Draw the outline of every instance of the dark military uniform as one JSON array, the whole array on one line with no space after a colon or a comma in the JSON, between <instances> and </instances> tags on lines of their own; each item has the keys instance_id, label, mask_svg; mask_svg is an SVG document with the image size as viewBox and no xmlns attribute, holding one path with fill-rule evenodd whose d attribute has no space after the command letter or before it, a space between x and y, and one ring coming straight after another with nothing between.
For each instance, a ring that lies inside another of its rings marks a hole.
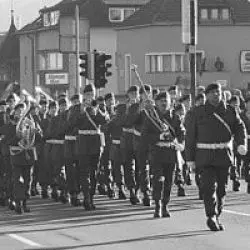
<instances>
[{"instance_id":1,"label":"dark military uniform","mask_svg":"<svg viewBox=\"0 0 250 250\"><path fill-rule=\"evenodd\" d=\"M170 109L163 115L158 109L157 112L159 116L163 123L165 123L168 129L165 131L166 135L162 140L161 135L162 131L157 127L155 125L150 118L146 119L142 131L142 135L146 137L150 145L152 158L153 186L153 198L156 204L155 217L160 217L160 200L162 203L162 214L165 218L170 216L167 206L170 200L170 196L173 179L173 174L175 169L175 165L177 161L177 153L175 147L174 141L178 141L181 144L184 140L184 136L185 132L184 128L181 123L179 116L175 115ZM161 125L156 121L159 127Z\"/></svg>"},{"instance_id":2,"label":"dark military uniform","mask_svg":"<svg viewBox=\"0 0 250 250\"><path fill-rule=\"evenodd\" d=\"M247 132L248 144L248 151L247 155L243 157L243 164L244 176L245 180L247 183L247 193L250 193L250 119L245 111L241 116L242 119L246 127Z\"/></svg>"},{"instance_id":3,"label":"dark military uniform","mask_svg":"<svg viewBox=\"0 0 250 250\"><path fill-rule=\"evenodd\" d=\"M205 105L193 108L186 122L186 132L185 151L187 162L195 162L196 165L203 168L202 173L202 181L204 196L205 211L208 218L208 225L211 230L219 230L214 221L214 217L220 215L224 204L224 200L226 193L226 187L228 176L228 170L232 163L232 148L231 141L233 136L237 145L245 145L246 133L244 124L234 109L226 105L222 102L216 107L212 105L207 101Z\"/></svg>"},{"instance_id":4,"label":"dark military uniform","mask_svg":"<svg viewBox=\"0 0 250 250\"><path fill-rule=\"evenodd\" d=\"M104 117L99 113L96 114L93 107L87 107L86 110L82 110L76 120L75 126L78 130L78 136L77 141L79 149L79 183L82 189L84 196L84 206L86 210L91 210L95 208L93 201L93 197L95 193L96 185L96 173L99 166L101 151L105 145L104 140L104 135L100 131L99 126L100 126L106 123L105 117Z\"/></svg>"}]
</instances>

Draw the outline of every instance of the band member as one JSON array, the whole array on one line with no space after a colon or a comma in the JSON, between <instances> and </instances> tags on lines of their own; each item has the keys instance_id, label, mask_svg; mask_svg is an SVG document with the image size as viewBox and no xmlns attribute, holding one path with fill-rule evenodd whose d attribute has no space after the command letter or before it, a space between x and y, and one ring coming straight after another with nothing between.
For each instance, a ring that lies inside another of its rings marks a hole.
<instances>
[{"instance_id":1,"label":"band member","mask_svg":"<svg viewBox=\"0 0 250 250\"><path fill-rule=\"evenodd\" d=\"M102 152L105 145L104 136L100 129L100 126L106 123L106 119L101 114L98 110L97 102L95 100L96 92L95 88L91 83L84 88L84 93L85 105L82 106L80 113L75 122L75 126L78 130L78 143L80 151L79 154L79 182L84 196L84 200L83 204L86 210L91 210L95 209L95 206L93 200L96 188L96 173L99 166L100 157Z\"/></svg>"},{"instance_id":2,"label":"band member","mask_svg":"<svg viewBox=\"0 0 250 250\"><path fill-rule=\"evenodd\" d=\"M195 98L195 106L197 106L204 105L206 100L206 97L204 93L199 93L201 94L197 94L197 96Z\"/></svg>"},{"instance_id":3,"label":"band member","mask_svg":"<svg viewBox=\"0 0 250 250\"><path fill-rule=\"evenodd\" d=\"M105 95L104 98L106 106L106 109L109 114L111 120L115 114L115 110L116 102L115 98L114 93L109 93Z\"/></svg>"},{"instance_id":4,"label":"band member","mask_svg":"<svg viewBox=\"0 0 250 250\"><path fill-rule=\"evenodd\" d=\"M17 214L22 214L22 208L24 212L30 212L30 209L27 207L28 191L30 187L30 176L31 166L35 163L36 157L35 146L34 148L36 134L37 132L34 121L27 116L29 109L29 104L27 109L25 111L25 105L21 103L16 105L14 114L13 121L9 128L11 132L12 136L8 138L8 142L10 146L10 153L11 163L13 167L13 180L14 182L13 191L15 203L15 210Z\"/></svg>"},{"instance_id":5,"label":"band member","mask_svg":"<svg viewBox=\"0 0 250 250\"><path fill-rule=\"evenodd\" d=\"M168 91L170 95L171 101L171 106L173 109L175 105L176 105L178 97L178 86L174 85L173 85L169 87Z\"/></svg>"},{"instance_id":6,"label":"band member","mask_svg":"<svg viewBox=\"0 0 250 250\"><path fill-rule=\"evenodd\" d=\"M164 217L170 217L170 213L168 207L173 180L173 175L177 159L177 154L176 150L183 150L184 146L180 147L184 140L185 131L178 116L176 116L170 108L171 105L170 96L167 92L161 92L156 98L156 107L155 111L158 115L156 119L149 114L146 119L141 133L147 138L151 148L153 179L153 198L155 201L155 210L154 217L157 218L161 216Z\"/></svg>"},{"instance_id":7,"label":"band member","mask_svg":"<svg viewBox=\"0 0 250 250\"><path fill-rule=\"evenodd\" d=\"M70 196L70 204L73 206L79 206L80 204L80 200L78 196L80 192L79 183L79 163L77 153L77 145L76 140L78 132L72 125L72 121L79 115L80 111L81 104L80 101L80 96L79 95L75 95L70 98L71 103L71 106L67 114L67 127L65 133L64 154L65 160L65 164L67 191Z\"/></svg>"},{"instance_id":8,"label":"band member","mask_svg":"<svg viewBox=\"0 0 250 250\"><path fill-rule=\"evenodd\" d=\"M136 185L135 168L136 170L135 162L136 156L134 150L133 144L134 126L135 119L137 118L137 105L132 105L138 103L139 99L139 90L138 86L134 85L135 86L131 86L127 92L128 98L127 107L125 117L126 115L126 119L124 119L123 130L121 138L121 146L123 157L125 177L125 181L126 185L130 192L130 201L132 205L135 205L140 202L136 192Z\"/></svg>"},{"instance_id":9,"label":"band member","mask_svg":"<svg viewBox=\"0 0 250 250\"><path fill-rule=\"evenodd\" d=\"M156 97L160 92L161 91L157 88L154 88L152 91L152 98L154 101Z\"/></svg>"},{"instance_id":10,"label":"band member","mask_svg":"<svg viewBox=\"0 0 250 250\"><path fill-rule=\"evenodd\" d=\"M108 124L107 134L108 136L110 135L111 140L110 153L110 157L112 164L114 179L114 181L119 190L119 196L118 194L119 199L124 200L126 199L125 188L124 174L122 152L120 146L120 138L122 134L122 126L124 123L126 109L126 105L124 104L118 104L115 109L115 115Z\"/></svg>"},{"instance_id":11,"label":"band member","mask_svg":"<svg viewBox=\"0 0 250 250\"><path fill-rule=\"evenodd\" d=\"M205 105L193 108L186 122L186 130L185 151L187 163L190 168L194 168L196 165L203 168L202 173L203 197L205 206L205 210L207 218L207 225L211 231L215 231L224 230L224 226L220 223L219 218L223 210L229 168L232 164L232 142L233 137L237 145L237 151L242 155L246 154L247 150L246 131L244 124L240 118L238 113L231 106L226 106L222 99L222 94L221 85L217 83L213 83L208 85L205 91L207 100Z\"/></svg>"},{"instance_id":12,"label":"band member","mask_svg":"<svg viewBox=\"0 0 250 250\"><path fill-rule=\"evenodd\" d=\"M248 151L246 155L246 156L243 157L243 169L244 173L243 173L245 180L247 184L247 193L250 194L250 98L249 98L247 99L246 100L246 108L244 112L242 112L241 117L245 125L247 130L248 146Z\"/></svg>"},{"instance_id":13,"label":"band member","mask_svg":"<svg viewBox=\"0 0 250 250\"><path fill-rule=\"evenodd\" d=\"M137 117L134 123L134 151L136 154L136 167L135 171L136 177L136 183L137 189L141 188L140 189L143 194L143 206L150 206L150 196L149 198L150 187L149 154L149 146L147 142L146 138L141 136L141 132L144 122L146 116L145 112L147 112L146 110L147 102L152 100L152 86L145 84L139 89L140 99L140 103L134 104L133 105L137 105Z\"/></svg>"},{"instance_id":14,"label":"band member","mask_svg":"<svg viewBox=\"0 0 250 250\"><path fill-rule=\"evenodd\" d=\"M56 102L52 101L54 102L50 102L48 109L48 114L47 114L45 119L41 122L41 127L44 135L43 140L44 138L43 156L41 159L42 161L40 165L39 163L39 181L42 190L41 195L44 199L48 198L48 186L51 184L52 180L52 169L53 167L51 161L51 157L52 143L49 142L49 139L51 139L50 128L52 120L56 115L57 111L57 106Z\"/></svg>"}]
</instances>

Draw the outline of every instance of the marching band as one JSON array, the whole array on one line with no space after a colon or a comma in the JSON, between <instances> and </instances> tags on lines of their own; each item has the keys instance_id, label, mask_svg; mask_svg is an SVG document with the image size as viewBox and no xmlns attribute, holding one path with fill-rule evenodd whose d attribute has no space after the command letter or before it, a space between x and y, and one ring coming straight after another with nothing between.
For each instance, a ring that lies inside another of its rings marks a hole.
<instances>
[{"instance_id":1,"label":"marching band","mask_svg":"<svg viewBox=\"0 0 250 250\"><path fill-rule=\"evenodd\" d=\"M83 91L83 102L77 94L68 99L62 95L58 101L42 99L39 103L27 99L15 104L13 94L0 103L0 143L1 153L0 176L0 204L20 214L31 211L27 203L29 198L40 194L43 199L51 198L62 203L69 203L73 206L83 206L86 211L95 210L95 195L98 189L99 194L107 195L111 199L117 197L121 200L129 199L133 206L141 203L145 206L151 206L151 196L155 205L154 218L170 217L169 203L172 185L176 184L178 188L177 196L185 196L185 185L191 185L190 171L195 170L195 179L199 192L199 198L204 200L208 228L213 231L225 230L219 219L223 207L229 168L236 192L239 188L239 178L243 172L247 185L247 192L250 193L250 184L249 151L246 146L250 127L250 101L246 99L244 111L240 106L240 99L233 94L229 99L224 96L220 85L213 83L204 88L197 89L196 106L191 108L191 97L187 95L177 99L177 86L171 86L168 92L161 92L147 84L143 84L134 67L140 85L131 86L127 91L127 99L125 103L116 103L114 93L96 98L96 89L92 84L86 85Z\"/></svg>"}]
</instances>

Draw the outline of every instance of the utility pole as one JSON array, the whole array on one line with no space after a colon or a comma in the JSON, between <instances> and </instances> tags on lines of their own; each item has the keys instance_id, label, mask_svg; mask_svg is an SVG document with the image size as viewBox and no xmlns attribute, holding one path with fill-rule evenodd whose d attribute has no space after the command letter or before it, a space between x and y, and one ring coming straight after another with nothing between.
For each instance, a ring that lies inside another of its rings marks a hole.
<instances>
[{"instance_id":1,"label":"utility pole","mask_svg":"<svg viewBox=\"0 0 250 250\"><path fill-rule=\"evenodd\" d=\"M197 42L196 35L197 30L196 32L197 12L197 1L195 0L190 0L190 39L191 41L189 49L190 57L190 64L191 84L190 89L192 100L192 106L196 105L195 104L196 88L196 46Z\"/></svg>"},{"instance_id":2,"label":"utility pole","mask_svg":"<svg viewBox=\"0 0 250 250\"><path fill-rule=\"evenodd\" d=\"M80 87L81 89L80 82L80 77L79 62L79 58L80 54L79 49L80 45L79 30L79 18L80 20L79 13L79 7L76 3L75 10L75 33L76 37L75 41L76 41L76 73L76 91L75 89L76 94L80 94Z\"/></svg>"}]
</instances>

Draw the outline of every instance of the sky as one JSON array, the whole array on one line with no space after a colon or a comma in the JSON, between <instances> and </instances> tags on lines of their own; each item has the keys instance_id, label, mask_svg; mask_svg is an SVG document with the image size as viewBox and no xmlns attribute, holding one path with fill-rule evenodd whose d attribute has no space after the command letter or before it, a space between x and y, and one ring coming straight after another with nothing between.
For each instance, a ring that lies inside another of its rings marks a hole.
<instances>
[{"instance_id":1,"label":"sky","mask_svg":"<svg viewBox=\"0 0 250 250\"><path fill-rule=\"evenodd\" d=\"M11 1L13 1L15 18L16 18L16 21L21 20L19 21L20 25L19 28L23 27L23 26L37 18L39 14L39 9L43 8L45 6L51 6L61 1L59 0L0 0L0 32L3 32L8 30L10 23L10 19Z\"/></svg>"}]
</instances>

